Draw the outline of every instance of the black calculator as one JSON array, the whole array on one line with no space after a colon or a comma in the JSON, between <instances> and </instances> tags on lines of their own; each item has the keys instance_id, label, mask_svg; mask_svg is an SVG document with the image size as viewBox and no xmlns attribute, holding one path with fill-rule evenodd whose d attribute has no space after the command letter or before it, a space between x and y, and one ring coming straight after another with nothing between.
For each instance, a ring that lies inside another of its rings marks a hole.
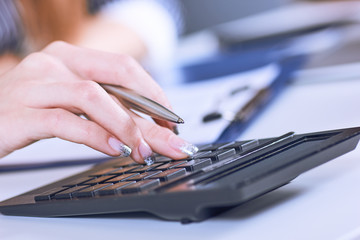
<instances>
[{"instance_id":1,"label":"black calculator","mask_svg":"<svg viewBox=\"0 0 360 240\"><path fill-rule=\"evenodd\" d=\"M0 203L0 212L6 215L50 217L82 216L87 215L133 213L148 213L163 219L179 221L185 223L204 220L223 211L244 203L285 185L302 173L306 171L355 149L360 137L360 127L302 134L297 134L290 132L278 137L245 141L237 141L203 145L199 146L199 151L193 156L185 159L175 160L155 154L153 165L143 165L136 163L130 158L111 158L107 161L94 166L89 170L39 188L4 201Z\"/></svg>"}]
</instances>

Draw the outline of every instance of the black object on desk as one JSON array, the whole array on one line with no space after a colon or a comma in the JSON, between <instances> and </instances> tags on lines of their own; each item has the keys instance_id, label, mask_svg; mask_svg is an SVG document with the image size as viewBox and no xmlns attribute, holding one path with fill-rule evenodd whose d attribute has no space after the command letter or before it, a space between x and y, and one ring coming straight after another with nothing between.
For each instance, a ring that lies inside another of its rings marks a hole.
<instances>
[{"instance_id":1,"label":"black object on desk","mask_svg":"<svg viewBox=\"0 0 360 240\"><path fill-rule=\"evenodd\" d=\"M235 114L236 116L220 134L215 143L227 142L236 140L254 121L271 102L280 94L287 84L292 78L293 74L305 64L309 51L305 49L294 54L287 50L299 47L294 40L314 30L310 31L298 32L281 36L272 37L244 43L231 43L225 44L219 52L210 57L188 65L183 66L182 70L185 83L189 83L201 81L210 81L216 78L256 69L271 64L277 64L280 69L279 75L274 79L270 85L260 89L256 95L241 109ZM219 112L213 112L203 117L203 122L215 120L222 117Z\"/></svg>"},{"instance_id":2,"label":"black object on desk","mask_svg":"<svg viewBox=\"0 0 360 240\"><path fill-rule=\"evenodd\" d=\"M0 203L0 212L6 215L48 217L73 216L138 212L146 212L168 220L175 220L184 222L200 221L210 217L220 212L263 195L288 183L302 173L352 150L356 147L360 137L360 127L296 135L291 132L278 137L245 141L199 146L200 151L191 158L179 160L173 160L160 155L156 156L154 164L150 166L136 164L129 158L117 158L96 166L89 170L31 191Z\"/></svg>"},{"instance_id":3,"label":"black object on desk","mask_svg":"<svg viewBox=\"0 0 360 240\"><path fill-rule=\"evenodd\" d=\"M276 78L270 85L263 88L258 91L258 92L244 107L240 109L236 116L222 132L219 136L215 141L216 143L233 141L239 138L240 135L253 123L256 118L260 116L265 107L269 106L274 99L279 96L281 92L286 86L292 77L293 73L302 66L305 61L306 56L297 56L289 58L283 60L279 63L280 69L281 67L280 73Z\"/></svg>"}]
</instances>

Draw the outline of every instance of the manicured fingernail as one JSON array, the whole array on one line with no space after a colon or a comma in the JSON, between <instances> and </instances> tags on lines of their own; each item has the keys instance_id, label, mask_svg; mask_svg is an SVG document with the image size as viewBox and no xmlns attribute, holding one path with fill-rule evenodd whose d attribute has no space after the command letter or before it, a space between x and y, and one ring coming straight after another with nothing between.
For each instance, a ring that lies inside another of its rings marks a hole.
<instances>
[{"instance_id":1,"label":"manicured fingernail","mask_svg":"<svg viewBox=\"0 0 360 240\"><path fill-rule=\"evenodd\" d=\"M145 160L144 158L144 161L148 167L149 166L152 165L155 161L153 157L151 155L149 158L148 156Z\"/></svg>"},{"instance_id":2,"label":"manicured fingernail","mask_svg":"<svg viewBox=\"0 0 360 240\"><path fill-rule=\"evenodd\" d=\"M115 151L119 152L119 156L122 157L126 157L130 156L131 152L132 152L131 148L121 142L117 139L113 137L110 137L108 141L108 143Z\"/></svg>"},{"instance_id":3,"label":"manicured fingernail","mask_svg":"<svg viewBox=\"0 0 360 240\"><path fill-rule=\"evenodd\" d=\"M198 150L198 148L194 145L190 143L187 142L179 137L175 135L172 135L169 140L169 144L174 148L181 151L189 156L193 156Z\"/></svg>"},{"instance_id":4,"label":"manicured fingernail","mask_svg":"<svg viewBox=\"0 0 360 240\"><path fill-rule=\"evenodd\" d=\"M154 161L152 157L153 152L149 145L143 140L142 140L139 146L139 152L141 156L144 160L144 161L147 165L151 165Z\"/></svg>"}]
</instances>

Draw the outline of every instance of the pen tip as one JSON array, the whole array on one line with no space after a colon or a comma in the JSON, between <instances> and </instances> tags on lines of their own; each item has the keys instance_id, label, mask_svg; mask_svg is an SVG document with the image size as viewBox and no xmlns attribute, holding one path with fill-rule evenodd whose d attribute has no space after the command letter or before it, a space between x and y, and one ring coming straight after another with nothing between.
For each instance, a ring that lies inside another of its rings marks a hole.
<instances>
[{"instance_id":1,"label":"pen tip","mask_svg":"<svg viewBox=\"0 0 360 240\"><path fill-rule=\"evenodd\" d=\"M177 123L182 124L184 123L184 120L181 118L180 117L177 121Z\"/></svg>"}]
</instances>

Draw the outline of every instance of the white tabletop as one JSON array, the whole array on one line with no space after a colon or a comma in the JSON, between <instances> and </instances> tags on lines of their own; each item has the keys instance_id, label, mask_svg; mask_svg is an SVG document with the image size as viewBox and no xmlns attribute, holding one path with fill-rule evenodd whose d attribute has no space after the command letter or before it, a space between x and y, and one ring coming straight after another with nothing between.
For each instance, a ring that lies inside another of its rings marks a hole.
<instances>
[{"instance_id":1,"label":"white tabletop","mask_svg":"<svg viewBox=\"0 0 360 240\"><path fill-rule=\"evenodd\" d=\"M145 215L117 215L109 217L43 218L17 217L0 215L0 239L96 239L101 238L134 239L221 239L351 239L360 238L360 155L360 149L356 150L301 175L289 184L244 205L202 222L184 225L177 222L171 222ZM289 131L300 133L350 127L360 126L360 112L358 108L360 83L360 79L349 81L321 82L309 84L299 82L290 86L241 137L247 139L277 136ZM88 166L62 168L0 174L0 201L8 198L88 168ZM173 93L170 98L181 115L189 111L182 106ZM53 141L53 156L59 156L63 150L61 142ZM40 148L35 145L23 151L35 154ZM189 134L183 137L192 139ZM75 147L70 149L77 151Z\"/></svg>"}]
</instances>

